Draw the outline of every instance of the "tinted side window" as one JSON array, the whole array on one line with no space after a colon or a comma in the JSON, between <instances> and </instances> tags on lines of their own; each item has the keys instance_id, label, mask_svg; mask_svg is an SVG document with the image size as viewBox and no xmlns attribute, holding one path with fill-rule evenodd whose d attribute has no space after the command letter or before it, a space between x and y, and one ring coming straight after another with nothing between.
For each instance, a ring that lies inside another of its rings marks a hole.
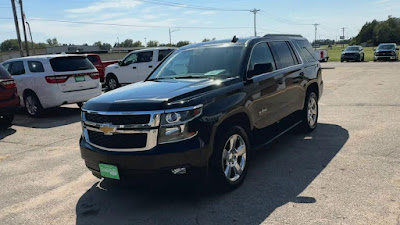
<instances>
[{"instance_id":1,"label":"tinted side window","mask_svg":"<svg viewBox=\"0 0 400 225\"><path fill-rule=\"evenodd\" d=\"M173 51L173 49L167 49L163 50L159 50L159 52L158 61L162 61L169 53Z\"/></svg>"},{"instance_id":2,"label":"tinted side window","mask_svg":"<svg viewBox=\"0 0 400 225\"><path fill-rule=\"evenodd\" d=\"M308 41L304 40L298 40L294 42L297 44L298 50L302 56L304 61L310 62L314 62L317 61L315 54L312 48L310 43Z\"/></svg>"},{"instance_id":3,"label":"tinted side window","mask_svg":"<svg viewBox=\"0 0 400 225\"><path fill-rule=\"evenodd\" d=\"M296 64L291 50L287 42L282 41L278 41L276 42L272 42L270 43L272 50L273 48L275 58L278 69L280 69L292 66Z\"/></svg>"},{"instance_id":4,"label":"tinted side window","mask_svg":"<svg viewBox=\"0 0 400 225\"><path fill-rule=\"evenodd\" d=\"M97 56L93 55L88 55L87 57L92 64L95 64L93 65L99 64L99 61Z\"/></svg>"},{"instance_id":5,"label":"tinted side window","mask_svg":"<svg viewBox=\"0 0 400 225\"><path fill-rule=\"evenodd\" d=\"M7 70L2 66L0 66L0 79L8 79L12 78Z\"/></svg>"},{"instance_id":6,"label":"tinted side window","mask_svg":"<svg viewBox=\"0 0 400 225\"><path fill-rule=\"evenodd\" d=\"M44 72L44 68L42 63L38 61L28 61L28 65L30 72L35 73L39 73Z\"/></svg>"},{"instance_id":7,"label":"tinted side window","mask_svg":"<svg viewBox=\"0 0 400 225\"><path fill-rule=\"evenodd\" d=\"M253 49L250 60L248 71L248 76L250 77L269 72L276 70L275 62L270 49L267 43L263 42L262 43L258 43Z\"/></svg>"},{"instance_id":8,"label":"tinted side window","mask_svg":"<svg viewBox=\"0 0 400 225\"><path fill-rule=\"evenodd\" d=\"M12 63L11 69L10 71L11 75L20 75L25 74L25 69L22 61L15 61L13 62Z\"/></svg>"},{"instance_id":9,"label":"tinted side window","mask_svg":"<svg viewBox=\"0 0 400 225\"><path fill-rule=\"evenodd\" d=\"M137 53L137 63L147 62L151 62L153 58L153 51L144 51L146 52L141 52Z\"/></svg>"}]
</instances>

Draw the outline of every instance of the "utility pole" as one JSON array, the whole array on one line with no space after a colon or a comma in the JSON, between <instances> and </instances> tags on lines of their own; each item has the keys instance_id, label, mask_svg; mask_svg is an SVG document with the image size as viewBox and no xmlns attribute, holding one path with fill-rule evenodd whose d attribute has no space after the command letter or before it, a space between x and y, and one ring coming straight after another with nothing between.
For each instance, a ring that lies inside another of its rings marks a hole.
<instances>
[{"instance_id":1,"label":"utility pole","mask_svg":"<svg viewBox=\"0 0 400 225\"><path fill-rule=\"evenodd\" d=\"M147 47L147 42L146 38L144 38L145 42L145 47Z\"/></svg>"},{"instance_id":2,"label":"utility pole","mask_svg":"<svg viewBox=\"0 0 400 225\"><path fill-rule=\"evenodd\" d=\"M179 31L179 29L171 30L169 27L169 38L170 46L172 46L171 33L178 31Z\"/></svg>"},{"instance_id":3,"label":"utility pole","mask_svg":"<svg viewBox=\"0 0 400 225\"><path fill-rule=\"evenodd\" d=\"M17 15L16 10L15 4L15 0L11 0L12 7L14 18L14 19L16 30L17 37L19 45L20 55L22 58L24 55L24 53L23 53L21 40L19 27Z\"/></svg>"},{"instance_id":4,"label":"utility pole","mask_svg":"<svg viewBox=\"0 0 400 225\"><path fill-rule=\"evenodd\" d=\"M257 36L256 25L256 15L258 11L259 13L260 9L255 9L254 7L254 9L249 12L252 12L254 15L254 36Z\"/></svg>"},{"instance_id":5,"label":"utility pole","mask_svg":"<svg viewBox=\"0 0 400 225\"><path fill-rule=\"evenodd\" d=\"M344 50L344 43L345 37L344 33L345 31L345 27L341 28L343 32L343 36L341 37L343 37L342 42L342 47Z\"/></svg>"},{"instance_id":6,"label":"utility pole","mask_svg":"<svg viewBox=\"0 0 400 225\"><path fill-rule=\"evenodd\" d=\"M30 25L26 20L26 24L28 25L28 28L30 36L31 41L31 45L33 52L34 55L36 55L34 47L34 42L32 36L31 27L30 29Z\"/></svg>"},{"instance_id":7,"label":"utility pole","mask_svg":"<svg viewBox=\"0 0 400 225\"><path fill-rule=\"evenodd\" d=\"M315 27L315 32L314 47L314 51L316 48L317 35L318 25L321 25L316 23L312 25L316 26Z\"/></svg>"},{"instance_id":8,"label":"utility pole","mask_svg":"<svg viewBox=\"0 0 400 225\"><path fill-rule=\"evenodd\" d=\"M30 55L29 52L28 40L27 37L25 23L25 15L23 9L23 5L22 0L19 0L20 8L21 16L22 20L22 24L24 35L25 43L25 47L27 55L28 56Z\"/></svg>"}]
</instances>

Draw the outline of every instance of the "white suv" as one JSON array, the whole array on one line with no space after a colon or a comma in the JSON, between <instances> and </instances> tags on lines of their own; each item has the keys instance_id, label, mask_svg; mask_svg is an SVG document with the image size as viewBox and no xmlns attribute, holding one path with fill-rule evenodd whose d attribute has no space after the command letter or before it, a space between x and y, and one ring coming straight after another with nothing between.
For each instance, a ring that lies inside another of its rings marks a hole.
<instances>
[{"instance_id":1,"label":"white suv","mask_svg":"<svg viewBox=\"0 0 400 225\"><path fill-rule=\"evenodd\" d=\"M123 85L134 83L145 80L155 67L157 67L162 60L168 55L175 50L175 48L167 47L162 47L158 48L151 48L134 51L125 56L118 64L109 65L105 70L106 75L105 80L106 87L110 90L115 89Z\"/></svg>"},{"instance_id":2,"label":"white suv","mask_svg":"<svg viewBox=\"0 0 400 225\"><path fill-rule=\"evenodd\" d=\"M48 55L36 56L12 59L6 61L2 64L10 73L14 78L19 94L22 98L21 105L26 107L28 113L33 117L38 117L44 109L54 107L60 106L64 104L76 103L80 106L88 100L101 94L101 86L97 69L93 65L85 56L79 55L65 55Z\"/></svg>"}]
</instances>

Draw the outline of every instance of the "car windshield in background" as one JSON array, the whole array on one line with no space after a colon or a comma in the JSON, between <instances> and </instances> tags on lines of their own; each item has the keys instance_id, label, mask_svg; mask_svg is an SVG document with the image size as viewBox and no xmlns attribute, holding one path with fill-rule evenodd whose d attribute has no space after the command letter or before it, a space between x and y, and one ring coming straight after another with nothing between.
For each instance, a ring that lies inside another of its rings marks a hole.
<instances>
[{"instance_id":1,"label":"car windshield in background","mask_svg":"<svg viewBox=\"0 0 400 225\"><path fill-rule=\"evenodd\" d=\"M347 46L346 51L359 51L359 48L357 47L348 47Z\"/></svg>"},{"instance_id":2,"label":"car windshield in background","mask_svg":"<svg viewBox=\"0 0 400 225\"><path fill-rule=\"evenodd\" d=\"M393 45L380 45L379 44L378 49L383 50L390 50L395 49L395 46Z\"/></svg>"},{"instance_id":3,"label":"car windshield in background","mask_svg":"<svg viewBox=\"0 0 400 225\"><path fill-rule=\"evenodd\" d=\"M4 67L0 65L0 79L9 79L13 78L11 76Z\"/></svg>"},{"instance_id":4,"label":"car windshield in background","mask_svg":"<svg viewBox=\"0 0 400 225\"><path fill-rule=\"evenodd\" d=\"M209 78L213 77L224 78L238 76L239 72L240 61L242 57L243 46L214 46L212 47L209 46L205 47L200 47L176 52L167 59L152 75L148 80L165 79L194 78Z\"/></svg>"},{"instance_id":5,"label":"car windshield in background","mask_svg":"<svg viewBox=\"0 0 400 225\"><path fill-rule=\"evenodd\" d=\"M60 57L54 58L50 60L50 63L52 67L55 72L61 72L74 71L83 70L94 69L94 67L90 61L85 57L77 56L69 56L67 57Z\"/></svg>"}]
</instances>

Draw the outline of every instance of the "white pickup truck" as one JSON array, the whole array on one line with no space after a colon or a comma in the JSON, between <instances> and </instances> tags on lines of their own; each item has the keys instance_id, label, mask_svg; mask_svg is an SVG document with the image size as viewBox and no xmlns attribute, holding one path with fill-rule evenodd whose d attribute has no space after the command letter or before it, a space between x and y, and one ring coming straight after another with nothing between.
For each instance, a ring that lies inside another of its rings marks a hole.
<instances>
[{"instance_id":1,"label":"white pickup truck","mask_svg":"<svg viewBox=\"0 0 400 225\"><path fill-rule=\"evenodd\" d=\"M319 60L321 62L327 62L329 59L328 50L324 49L318 49L314 50L314 51L316 55L318 61Z\"/></svg>"},{"instance_id":2,"label":"white pickup truck","mask_svg":"<svg viewBox=\"0 0 400 225\"><path fill-rule=\"evenodd\" d=\"M133 51L128 54L120 61L116 64L113 64L106 67L105 72L105 84L108 90L112 90L124 85L139 82L145 80L155 67L168 55L176 48L168 47L159 47L157 48L150 48Z\"/></svg>"}]
</instances>

